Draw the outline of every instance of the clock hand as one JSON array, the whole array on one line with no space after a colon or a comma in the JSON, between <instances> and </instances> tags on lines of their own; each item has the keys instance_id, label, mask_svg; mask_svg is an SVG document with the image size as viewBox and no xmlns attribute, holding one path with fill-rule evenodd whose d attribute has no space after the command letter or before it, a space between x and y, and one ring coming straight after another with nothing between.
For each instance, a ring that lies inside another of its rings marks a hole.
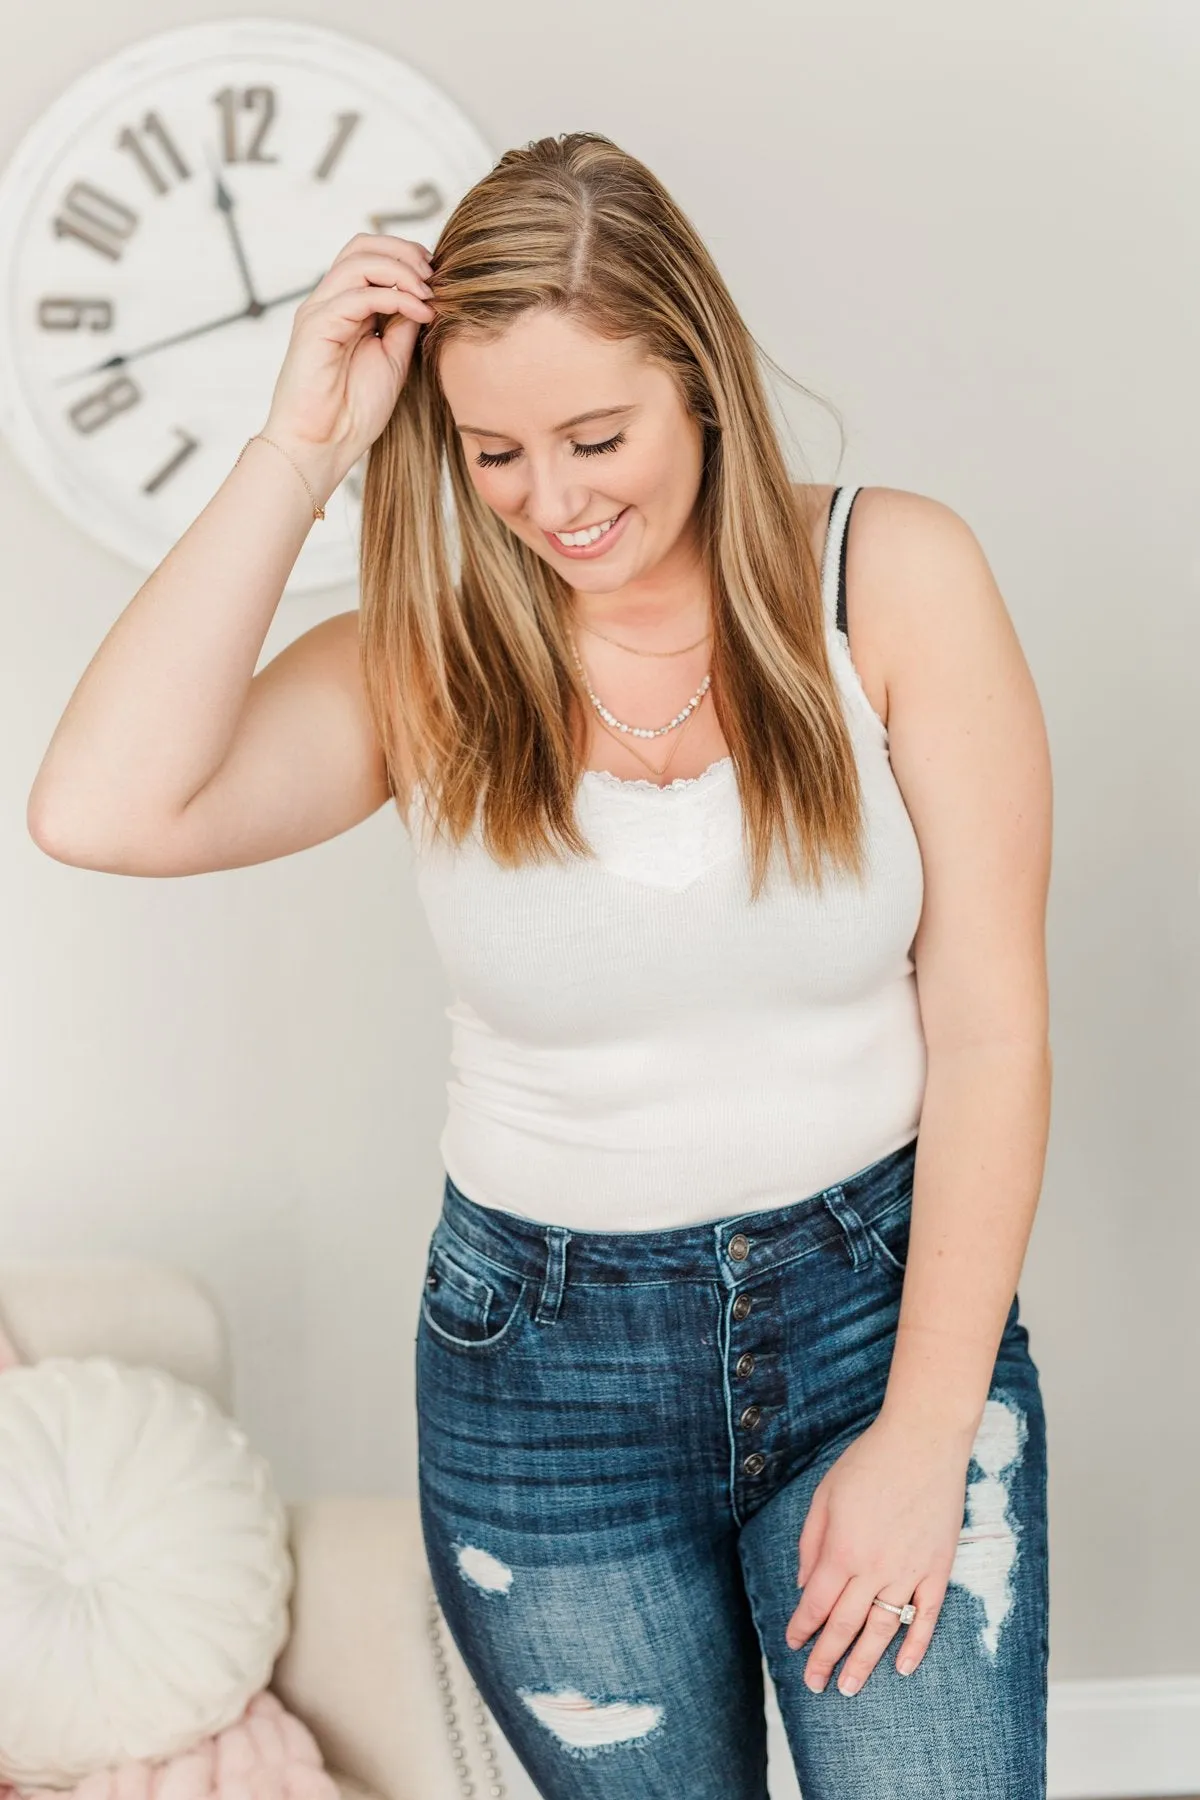
<instances>
[{"instance_id":1,"label":"clock hand","mask_svg":"<svg viewBox=\"0 0 1200 1800\"><path fill-rule=\"evenodd\" d=\"M218 168L213 162L207 146L205 152L215 184L214 203L223 215L230 237L233 250L247 294L247 313L251 316L257 316L263 309L263 305L257 297L249 271L241 239L234 216L235 201L224 184Z\"/></svg>"},{"instance_id":2,"label":"clock hand","mask_svg":"<svg viewBox=\"0 0 1200 1800\"><path fill-rule=\"evenodd\" d=\"M117 353L99 362L60 378L56 384L63 385L94 374L121 368L136 359L246 318L259 316L276 307L301 298L311 292L316 281L303 287L258 303L256 313L249 306L216 319L144 345L125 353Z\"/></svg>"}]
</instances>

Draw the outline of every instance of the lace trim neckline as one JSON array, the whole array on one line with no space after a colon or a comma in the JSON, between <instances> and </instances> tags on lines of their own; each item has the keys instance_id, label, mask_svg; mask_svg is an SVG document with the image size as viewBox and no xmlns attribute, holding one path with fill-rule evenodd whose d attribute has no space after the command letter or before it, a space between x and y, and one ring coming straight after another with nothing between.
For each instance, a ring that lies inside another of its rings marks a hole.
<instances>
[{"instance_id":1,"label":"lace trim neckline","mask_svg":"<svg viewBox=\"0 0 1200 1800\"><path fill-rule=\"evenodd\" d=\"M655 793L664 793L698 786L722 770L732 769L732 756L726 755L711 763L696 776L675 778L662 785L646 778L623 778L603 769L586 768L581 773L581 781L590 778L603 786L626 790L648 790Z\"/></svg>"},{"instance_id":2,"label":"lace trim neckline","mask_svg":"<svg viewBox=\"0 0 1200 1800\"><path fill-rule=\"evenodd\" d=\"M663 785L644 778L621 778L603 769L586 768L580 773L579 786L590 780L602 787L623 792L643 790L659 794L695 788L707 784L715 777L727 771L732 773L733 760L731 755L725 755L711 763L695 777L679 777ZM410 796L409 810L410 816L424 796L418 783Z\"/></svg>"}]
</instances>

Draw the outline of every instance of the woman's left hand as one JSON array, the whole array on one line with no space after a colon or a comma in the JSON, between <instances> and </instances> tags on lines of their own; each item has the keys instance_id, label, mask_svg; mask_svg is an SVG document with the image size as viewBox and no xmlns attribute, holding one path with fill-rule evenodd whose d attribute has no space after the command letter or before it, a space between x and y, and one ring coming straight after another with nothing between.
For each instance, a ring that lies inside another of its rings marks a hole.
<instances>
[{"instance_id":1,"label":"woman's left hand","mask_svg":"<svg viewBox=\"0 0 1200 1800\"><path fill-rule=\"evenodd\" d=\"M788 1645L797 1650L819 1629L805 1668L805 1685L819 1693L848 1646L855 1644L837 1683L844 1694L857 1692L902 1624L897 1614L871 1604L876 1597L900 1606L912 1600L918 1609L896 1662L899 1673L910 1673L925 1655L944 1597L962 1526L971 1441L956 1435L923 1433L881 1413L839 1457L817 1485L800 1538L798 1582L805 1591L785 1631Z\"/></svg>"}]
</instances>

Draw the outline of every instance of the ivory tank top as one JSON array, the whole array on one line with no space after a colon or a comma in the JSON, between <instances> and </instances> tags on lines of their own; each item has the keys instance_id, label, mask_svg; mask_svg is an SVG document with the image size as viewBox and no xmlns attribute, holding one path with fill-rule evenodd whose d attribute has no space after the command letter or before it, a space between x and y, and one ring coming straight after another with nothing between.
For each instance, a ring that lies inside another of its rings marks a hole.
<instances>
[{"instance_id":1,"label":"ivory tank top","mask_svg":"<svg viewBox=\"0 0 1200 1800\"><path fill-rule=\"evenodd\" d=\"M443 1164L454 1184L476 1203L577 1230L630 1231L676 1228L794 1201L848 1177L917 1136L927 1060L911 948L923 904L923 869L915 831L892 771L886 729L861 686L845 633L845 532L857 488L838 488L833 497L820 574L830 656L850 726L863 792L867 869L863 882L827 866L824 894L792 882L781 862L752 904L732 758L664 786L586 769L576 790L579 821L597 856L505 869L488 854L475 832L456 848L423 833L419 793L409 812L419 895L453 992L448 1111L440 1141Z\"/></svg>"}]
</instances>

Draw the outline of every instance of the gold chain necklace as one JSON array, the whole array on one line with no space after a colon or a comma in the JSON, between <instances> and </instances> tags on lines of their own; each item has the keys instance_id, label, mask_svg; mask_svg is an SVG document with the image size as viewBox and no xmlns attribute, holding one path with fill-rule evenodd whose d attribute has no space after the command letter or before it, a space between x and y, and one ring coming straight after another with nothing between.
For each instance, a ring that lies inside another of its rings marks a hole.
<instances>
[{"instance_id":1,"label":"gold chain necklace","mask_svg":"<svg viewBox=\"0 0 1200 1800\"><path fill-rule=\"evenodd\" d=\"M590 633L615 646L634 654L657 657L671 657L684 654L698 647L712 635L708 631L692 643L679 649L671 650L654 650L641 648L624 644L591 626L584 624L582 628Z\"/></svg>"}]
</instances>

